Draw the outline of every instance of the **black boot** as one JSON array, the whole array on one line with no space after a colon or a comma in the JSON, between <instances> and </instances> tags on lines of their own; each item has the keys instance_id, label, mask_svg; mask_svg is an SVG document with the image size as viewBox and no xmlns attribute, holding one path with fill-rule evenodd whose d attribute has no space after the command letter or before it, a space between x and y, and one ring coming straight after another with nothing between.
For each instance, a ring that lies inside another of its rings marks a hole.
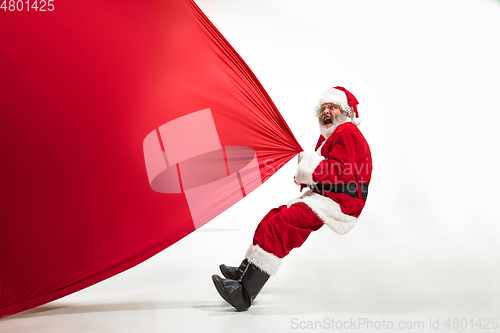
<instances>
[{"instance_id":1,"label":"black boot","mask_svg":"<svg viewBox=\"0 0 500 333\"><path fill-rule=\"evenodd\" d=\"M251 305L253 301L259 293L270 276L251 263L249 263L240 279L236 281L231 279L223 279L216 275L211 276L214 284L221 297L234 307L239 311L246 311Z\"/></svg>"},{"instance_id":2,"label":"black boot","mask_svg":"<svg viewBox=\"0 0 500 333\"><path fill-rule=\"evenodd\" d=\"M227 265L222 264L219 266L220 270L224 276L225 277L229 279L235 280L239 280L239 279L243 274L248 264L248 260L244 259L241 263L239 267L225 266Z\"/></svg>"}]
</instances>

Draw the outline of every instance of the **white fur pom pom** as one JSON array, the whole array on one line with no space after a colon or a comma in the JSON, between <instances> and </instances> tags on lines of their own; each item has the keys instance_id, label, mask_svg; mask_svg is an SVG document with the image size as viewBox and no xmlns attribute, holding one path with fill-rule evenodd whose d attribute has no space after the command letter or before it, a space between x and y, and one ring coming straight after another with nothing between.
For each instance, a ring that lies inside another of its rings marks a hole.
<instances>
[{"instance_id":1,"label":"white fur pom pom","mask_svg":"<svg viewBox=\"0 0 500 333\"><path fill-rule=\"evenodd\" d=\"M352 121L352 122L355 126L359 126L360 125L362 121L361 118L357 117L359 118L354 118Z\"/></svg>"}]
</instances>

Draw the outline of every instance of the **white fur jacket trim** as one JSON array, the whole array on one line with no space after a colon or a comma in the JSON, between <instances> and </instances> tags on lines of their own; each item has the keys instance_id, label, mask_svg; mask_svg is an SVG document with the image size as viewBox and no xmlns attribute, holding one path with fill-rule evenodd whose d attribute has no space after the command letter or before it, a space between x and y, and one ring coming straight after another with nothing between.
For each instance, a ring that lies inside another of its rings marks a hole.
<instances>
[{"instance_id":1,"label":"white fur jacket trim","mask_svg":"<svg viewBox=\"0 0 500 333\"><path fill-rule=\"evenodd\" d=\"M338 203L329 198L316 193L309 190L299 197L288 202L288 208L293 204L301 202L305 203L323 222L335 232L340 235L345 234L351 230L357 222L357 218L343 213L342 212Z\"/></svg>"},{"instance_id":2,"label":"white fur jacket trim","mask_svg":"<svg viewBox=\"0 0 500 333\"><path fill-rule=\"evenodd\" d=\"M298 184L313 185L317 183L313 179L313 173L316 168L325 158L316 152L307 150L299 153L299 161L296 172L294 177L294 181Z\"/></svg>"},{"instance_id":3,"label":"white fur jacket trim","mask_svg":"<svg viewBox=\"0 0 500 333\"><path fill-rule=\"evenodd\" d=\"M247 260L269 275L274 275L277 271L281 265L282 259L278 257L271 253L267 252L257 245L250 245L247 251L245 256Z\"/></svg>"}]
</instances>

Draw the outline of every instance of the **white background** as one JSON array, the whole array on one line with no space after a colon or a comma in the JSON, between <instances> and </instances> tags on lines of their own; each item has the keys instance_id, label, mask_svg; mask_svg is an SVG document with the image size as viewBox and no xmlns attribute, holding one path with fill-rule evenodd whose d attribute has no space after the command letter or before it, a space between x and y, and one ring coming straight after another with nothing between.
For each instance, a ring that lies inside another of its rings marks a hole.
<instances>
[{"instance_id":1,"label":"white background","mask_svg":"<svg viewBox=\"0 0 500 333\"><path fill-rule=\"evenodd\" d=\"M497 171L499 162L497 146L500 140L497 128L500 110L500 8L498 0L443 1L308 1L228 1L198 0L199 5L253 70L275 103L303 148L313 148L318 137L317 123L313 116L313 108L322 90L337 85L345 86L361 101L358 107L363 122L360 127L372 149L374 168L370 197L361 222L364 240L375 246L400 246L406 249L452 252L457 248L465 252L498 252L499 219L496 213L500 182ZM273 198L281 191L275 190L258 194ZM289 182L290 174L283 171L275 176Z\"/></svg>"},{"instance_id":2,"label":"white background","mask_svg":"<svg viewBox=\"0 0 500 333\"><path fill-rule=\"evenodd\" d=\"M486 331L477 326L472 329L470 319L483 322L500 317L500 220L498 216L499 190L498 126L500 107L500 4L493 0L352 1L196 0L200 7L253 70L273 100L303 148L314 148L319 132L313 109L322 90L337 85L344 86L358 98L362 123L359 127L371 146L374 168L368 201L356 227L346 236L338 236L326 227L314 233L302 247L293 251L285 260L277 275L271 278L252 308L247 313L236 313L222 301L211 284L210 275L216 274L218 263L238 264L251 241L254 228L268 210L299 194L292 182L296 159L292 160L267 182L243 200L194 233L139 266L87 289L41 307L0 321L0 332L119 332L244 331L287 332L316 321L316 329L329 330L324 319L349 320L364 318L374 322L391 321L396 325L403 320L409 333L414 320L426 324L420 331L430 331L430 321L439 320L439 330L448 331L445 325L447 318L468 319L462 331ZM375 331L364 325L358 331Z\"/></svg>"}]
</instances>

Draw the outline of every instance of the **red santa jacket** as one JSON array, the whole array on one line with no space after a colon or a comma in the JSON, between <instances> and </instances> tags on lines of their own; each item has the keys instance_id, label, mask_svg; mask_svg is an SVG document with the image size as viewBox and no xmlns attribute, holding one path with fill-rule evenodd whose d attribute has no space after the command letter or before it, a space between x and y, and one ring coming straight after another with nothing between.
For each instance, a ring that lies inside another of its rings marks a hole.
<instances>
[{"instance_id":1,"label":"red santa jacket","mask_svg":"<svg viewBox=\"0 0 500 333\"><path fill-rule=\"evenodd\" d=\"M371 179L372 167L371 153L367 142L357 127L350 122L347 122L338 126L326 141L322 135L316 147L317 152L305 152L301 154L295 178L296 183L307 185L324 184L333 184L337 185L353 183L360 184L369 184ZM310 207L312 211L337 233L342 234L347 232L353 227L365 204L366 200L359 195L355 198L347 194L324 191L309 190L300 197L289 202L289 205L299 202L304 202Z\"/></svg>"},{"instance_id":2,"label":"red santa jacket","mask_svg":"<svg viewBox=\"0 0 500 333\"><path fill-rule=\"evenodd\" d=\"M372 160L369 146L365 138L356 126L349 122L338 126L326 141L321 135L315 150L321 147L320 153L325 159L321 161L315 169L312 175L313 181L318 184L345 184L352 183L369 185L372 171ZM357 217L359 216L365 204L366 200L361 199L358 185L358 199L346 194L321 191L322 194L327 196L339 204L343 213Z\"/></svg>"}]
</instances>

